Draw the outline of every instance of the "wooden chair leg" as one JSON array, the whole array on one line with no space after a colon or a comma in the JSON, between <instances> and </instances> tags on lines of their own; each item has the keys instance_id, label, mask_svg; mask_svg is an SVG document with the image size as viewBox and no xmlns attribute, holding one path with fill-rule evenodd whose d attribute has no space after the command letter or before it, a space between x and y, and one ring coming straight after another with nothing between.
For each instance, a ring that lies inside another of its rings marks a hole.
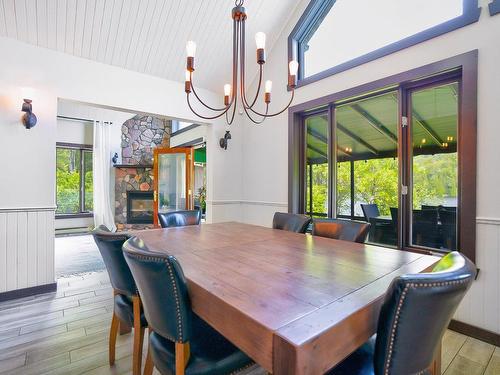
<instances>
[{"instance_id":1,"label":"wooden chair leg","mask_svg":"<svg viewBox=\"0 0 500 375\"><path fill-rule=\"evenodd\" d=\"M141 316L141 302L139 296L134 296L133 299L134 326L134 337L133 360L133 375L141 375L142 352L144 333L144 327L141 327L140 314Z\"/></svg>"},{"instance_id":2,"label":"wooden chair leg","mask_svg":"<svg viewBox=\"0 0 500 375\"><path fill-rule=\"evenodd\" d=\"M176 366L176 375L184 375L185 373L185 368L189 360L190 352L190 348L189 343L180 343L176 342L175 344Z\"/></svg>"},{"instance_id":3,"label":"wooden chair leg","mask_svg":"<svg viewBox=\"0 0 500 375\"><path fill-rule=\"evenodd\" d=\"M109 342L109 362L110 366L113 366L115 361L115 353L116 341L119 328L120 324L120 321L118 317L114 312L113 314L111 324Z\"/></svg>"},{"instance_id":4,"label":"wooden chair leg","mask_svg":"<svg viewBox=\"0 0 500 375\"><path fill-rule=\"evenodd\" d=\"M153 373L154 366L152 358L151 353L150 345L148 345L148 351L145 364L143 375L152 375Z\"/></svg>"}]
</instances>

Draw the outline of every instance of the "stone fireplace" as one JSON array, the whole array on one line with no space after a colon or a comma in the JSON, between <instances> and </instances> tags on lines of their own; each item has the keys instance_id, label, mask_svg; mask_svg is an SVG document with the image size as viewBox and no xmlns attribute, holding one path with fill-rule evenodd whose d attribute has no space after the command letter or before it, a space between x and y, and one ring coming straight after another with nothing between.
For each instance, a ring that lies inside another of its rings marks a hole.
<instances>
[{"instance_id":1,"label":"stone fireplace","mask_svg":"<svg viewBox=\"0 0 500 375\"><path fill-rule=\"evenodd\" d=\"M137 115L123 124L121 140L122 164L115 165L115 220L118 230L141 229L153 227L152 215L154 182L153 169L153 150L157 147L169 147L171 130L171 121L149 116Z\"/></svg>"}]
</instances>

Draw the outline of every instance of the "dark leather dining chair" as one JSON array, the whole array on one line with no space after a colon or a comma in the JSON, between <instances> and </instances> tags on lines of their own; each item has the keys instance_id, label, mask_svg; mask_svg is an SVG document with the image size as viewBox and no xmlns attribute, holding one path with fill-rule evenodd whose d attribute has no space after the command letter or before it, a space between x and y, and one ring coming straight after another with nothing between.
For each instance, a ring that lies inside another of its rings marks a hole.
<instances>
[{"instance_id":1,"label":"dark leather dining chair","mask_svg":"<svg viewBox=\"0 0 500 375\"><path fill-rule=\"evenodd\" d=\"M143 314L141 300L137 291L136 285L132 275L123 255L122 244L131 237L125 233L113 233L109 231L107 227L102 225L92 231L92 234L106 266L113 289L114 303L109 342L109 363L111 367L115 361L115 350L118 331L125 333L130 331L130 327L134 327L133 362L133 375L141 375L142 350L144 333L144 328L147 327L147 322Z\"/></svg>"},{"instance_id":2,"label":"dark leather dining chair","mask_svg":"<svg viewBox=\"0 0 500 375\"><path fill-rule=\"evenodd\" d=\"M288 213L276 212L273 218L273 229L277 229L289 231L299 233L305 233L311 221L310 217L304 215L294 214Z\"/></svg>"},{"instance_id":3,"label":"dark leather dining chair","mask_svg":"<svg viewBox=\"0 0 500 375\"><path fill-rule=\"evenodd\" d=\"M180 264L174 256L149 251L144 242L136 237L132 237L123 246L125 257L135 279L144 305L144 309L150 329L148 354L144 371L144 375L151 375L154 367L158 369L162 375L171 374L181 375L186 374L206 375L225 374L231 374L252 364L252 360L228 341L192 311L187 282Z\"/></svg>"},{"instance_id":4,"label":"dark leather dining chair","mask_svg":"<svg viewBox=\"0 0 500 375\"><path fill-rule=\"evenodd\" d=\"M370 221L370 219L376 217L380 216L380 213L377 204L361 204L361 207L366 221Z\"/></svg>"},{"instance_id":5,"label":"dark leather dining chair","mask_svg":"<svg viewBox=\"0 0 500 375\"><path fill-rule=\"evenodd\" d=\"M388 289L379 316L377 334L327 374L331 375L381 374L388 375L411 374L430 374L429 369L442 338L457 307L472 283L476 273L475 265L458 252L451 252L441 259L434 268L432 272L426 273L404 275L394 279Z\"/></svg>"},{"instance_id":6,"label":"dark leather dining chair","mask_svg":"<svg viewBox=\"0 0 500 375\"><path fill-rule=\"evenodd\" d=\"M192 225L199 225L201 221L201 210L182 210L180 211L175 211L162 213L158 213L158 217L160 224L162 228L176 227Z\"/></svg>"},{"instance_id":7,"label":"dark leather dining chair","mask_svg":"<svg viewBox=\"0 0 500 375\"><path fill-rule=\"evenodd\" d=\"M371 227L370 223L358 221L338 219L313 219L312 231L312 235L360 243L364 243Z\"/></svg>"}]
</instances>

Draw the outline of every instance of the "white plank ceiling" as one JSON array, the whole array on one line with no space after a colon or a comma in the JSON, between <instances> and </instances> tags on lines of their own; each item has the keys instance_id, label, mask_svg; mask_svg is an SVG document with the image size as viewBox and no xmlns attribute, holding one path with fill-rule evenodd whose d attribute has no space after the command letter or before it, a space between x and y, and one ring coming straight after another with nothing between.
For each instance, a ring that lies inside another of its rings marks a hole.
<instances>
[{"instance_id":1,"label":"white plank ceiling","mask_svg":"<svg viewBox=\"0 0 500 375\"><path fill-rule=\"evenodd\" d=\"M235 0L0 0L0 35L88 59L176 81L184 81L185 53L186 40L194 40L197 44L196 62L197 72L195 84L221 93L224 82L229 82L231 75L232 22L230 15ZM255 47L254 34L258 31L264 31L268 37L267 48L271 47L298 2L293 0L248 0L244 3L248 13L247 28L247 69L254 66ZM254 70L249 70L248 75L253 74Z\"/></svg>"}]
</instances>

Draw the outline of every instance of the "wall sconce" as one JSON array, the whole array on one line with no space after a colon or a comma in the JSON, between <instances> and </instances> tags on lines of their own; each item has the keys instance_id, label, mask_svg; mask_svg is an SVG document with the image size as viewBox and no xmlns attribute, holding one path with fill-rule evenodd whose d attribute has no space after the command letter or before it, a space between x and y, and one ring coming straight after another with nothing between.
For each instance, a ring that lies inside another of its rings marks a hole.
<instances>
[{"instance_id":1,"label":"wall sconce","mask_svg":"<svg viewBox=\"0 0 500 375\"><path fill-rule=\"evenodd\" d=\"M32 100L28 99L24 99L23 98L24 102L22 105L22 111L26 113L22 116L22 121L26 129L30 129L35 126L37 122L37 118L35 114L32 111Z\"/></svg>"},{"instance_id":2,"label":"wall sconce","mask_svg":"<svg viewBox=\"0 0 500 375\"><path fill-rule=\"evenodd\" d=\"M227 150L228 142L229 139L231 139L231 136L230 131L226 131L226 132L223 138L220 138L219 143L220 147L224 149L225 150Z\"/></svg>"}]
</instances>

